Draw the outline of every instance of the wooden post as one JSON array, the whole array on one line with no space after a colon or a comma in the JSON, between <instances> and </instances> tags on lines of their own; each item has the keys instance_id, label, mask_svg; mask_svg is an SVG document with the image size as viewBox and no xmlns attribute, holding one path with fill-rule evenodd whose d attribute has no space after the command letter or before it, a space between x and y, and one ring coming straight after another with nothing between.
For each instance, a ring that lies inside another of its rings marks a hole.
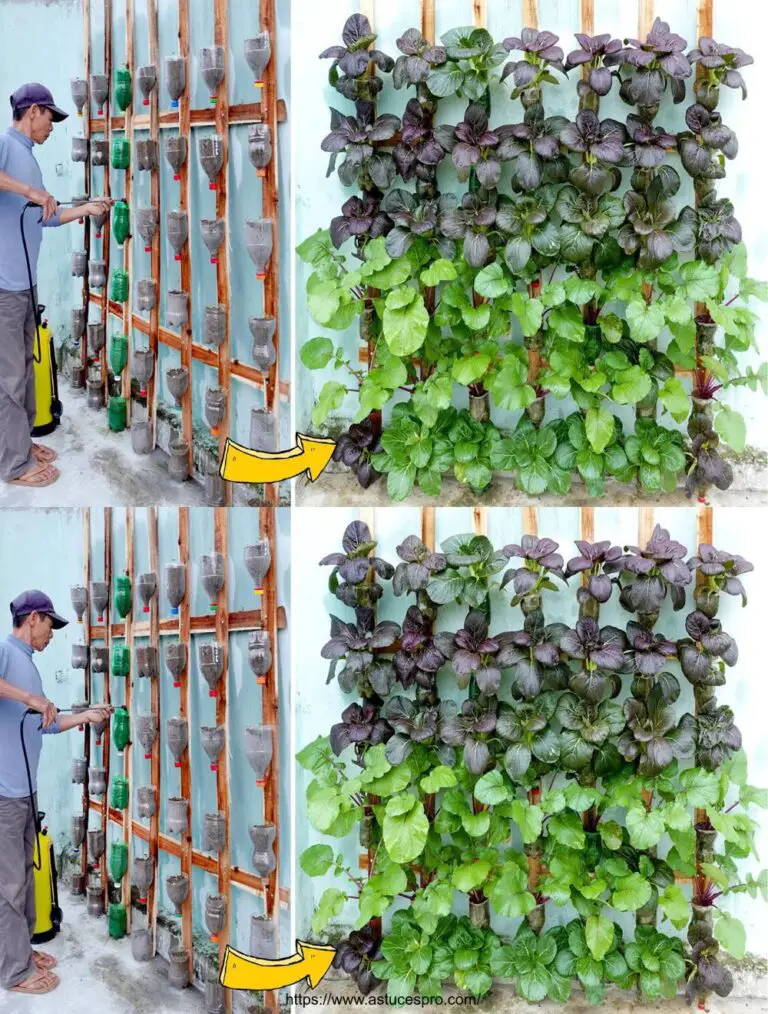
<instances>
[{"instance_id":1,"label":"wooden post","mask_svg":"<svg viewBox=\"0 0 768 1014\"><path fill-rule=\"evenodd\" d=\"M434 507L423 507L421 510L421 540L431 551L435 551L436 529L436 515Z\"/></svg>"},{"instance_id":2,"label":"wooden post","mask_svg":"<svg viewBox=\"0 0 768 1014\"><path fill-rule=\"evenodd\" d=\"M112 72L112 46L111 42L112 24L112 0L104 0L104 72L108 80L109 90L103 107L105 130L104 136L107 141L108 152L111 148L112 134L111 116ZM104 325L106 336L109 320L109 285L111 230L111 215L108 215L102 229L102 252L107 282L99 299L101 306L101 321ZM105 406L108 401L108 379L106 361L106 343L100 354L102 384ZM111 159L108 154L104 169L104 196L111 197ZM87 219L87 228L90 233L90 224Z\"/></svg>"},{"instance_id":3,"label":"wooden post","mask_svg":"<svg viewBox=\"0 0 768 1014\"><path fill-rule=\"evenodd\" d=\"M101 825L105 835L106 847L100 862L101 881L103 889L105 910L108 911L108 892L107 859L109 846L108 833L111 727L108 721L102 737L102 763L106 773L107 788L100 802L101 810ZM111 662L112 635L111 620L111 604L114 591L112 585L112 507L104 507L104 579L109 589L109 598L104 610L104 635ZM104 677L104 686L103 703L111 704L110 673Z\"/></svg>"},{"instance_id":4,"label":"wooden post","mask_svg":"<svg viewBox=\"0 0 768 1014\"><path fill-rule=\"evenodd\" d=\"M654 0L639 0L638 21L638 35L639 39L644 40L648 34L654 21Z\"/></svg>"},{"instance_id":5,"label":"wooden post","mask_svg":"<svg viewBox=\"0 0 768 1014\"><path fill-rule=\"evenodd\" d=\"M487 15L486 0L473 0L472 4L473 8L473 22L476 28L487 28Z\"/></svg>"},{"instance_id":6,"label":"wooden post","mask_svg":"<svg viewBox=\"0 0 768 1014\"><path fill-rule=\"evenodd\" d=\"M189 509L181 506L178 511L178 526L179 560L185 569L187 592L180 605L179 630L179 640L188 645L188 656L191 649L190 626L190 592L191 576L189 564ZM181 756L181 797L187 799L189 804L189 829L181 838L181 873L192 878L192 837L191 832L193 816L190 753L189 747ZM190 950L189 969L191 977L193 971L192 950L193 943L192 928L192 908L193 894L191 890L183 904L181 916L182 934L182 947ZM189 722L191 712L191 690L189 676L189 661L180 678L180 716Z\"/></svg>"},{"instance_id":7,"label":"wooden post","mask_svg":"<svg viewBox=\"0 0 768 1014\"><path fill-rule=\"evenodd\" d=\"M88 151L85 165L84 180L84 192L87 198L91 196L91 160L90 151L91 131L90 127L91 121L90 114L91 110L90 87L91 61L90 26L91 5L89 0L83 0L83 23L84 33L83 42L85 67L84 72L87 84L88 98L83 111L83 134L88 142ZM84 247L87 260L90 260L91 240L90 218L86 218L84 232ZM82 288L82 295L87 321L90 302L90 294L87 269ZM81 338L81 363L87 376L88 355L87 350L87 330L86 335ZM87 545L87 557L90 558L90 539ZM108 165L104 172L109 173Z\"/></svg>"},{"instance_id":8,"label":"wooden post","mask_svg":"<svg viewBox=\"0 0 768 1014\"><path fill-rule=\"evenodd\" d=\"M421 0L421 32L424 39L433 44L435 41L436 28L435 17L435 0Z\"/></svg>"},{"instance_id":9,"label":"wooden post","mask_svg":"<svg viewBox=\"0 0 768 1014\"><path fill-rule=\"evenodd\" d=\"M580 32L590 35L594 35L594 0L580 0Z\"/></svg>"},{"instance_id":10,"label":"wooden post","mask_svg":"<svg viewBox=\"0 0 768 1014\"><path fill-rule=\"evenodd\" d=\"M639 507L638 530L639 547L643 549L650 539L654 528L654 515L653 508L647 507Z\"/></svg>"},{"instance_id":11,"label":"wooden post","mask_svg":"<svg viewBox=\"0 0 768 1014\"><path fill-rule=\"evenodd\" d=\"M537 0L522 0L522 12L523 26L538 29L538 5Z\"/></svg>"},{"instance_id":12,"label":"wooden post","mask_svg":"<svg viewBox=\"0 0 768 1014\"><path fill-rule=\"evenodd\" d=\"M181 290L188 294L189 304L189 318L181 333L180 364L189 370L190 384L182 399L181 411L182 437L189 444L189 464L191 473L193 460L192 449L193 432L192 409L192 298L191 237L181 250ZM187 158L179 171L179 208L189 216L191 205L191 192L189 163L195 155L191 128L191 103L190 98L191 86L190 81L179 99L179 135L187 138L188 144ZM189 0L178 0L178 20L179 54L186 62L188 79L190 74L190 37ZM190 221L190 238L192 234L192 225Z\"/></svg>"},{"instance_id":13,"label":"wooden post","mask_svg":"<svg viewBox=\"0 0 768 1014\"><path fill-rule=\"evenodd\" d=\"M132 765L132 746L130 739L123 752L123 774L128 779L129 791L129 805L123 812L123 838L128 847L128 867L122 883L122 900L126 907L127 917L127 929L130 934L131 924L132 836L131 832ZM131 659L133 659L133 606L135 595L135 563L134 540L135 523L134 508L127 506L125 535L126 541L126 570L130 583L132 599L131 609L125 618L125 644L129 651ZM130 676L124 680L124 705L130 717L132 715L132 680Z\"/></svg>"},{"instance_id":14,"label":"wooden post","mask_svg":"<svg viewBox=\"0 0 768 1014\"><path fill-rule=\"evenodd\" d=\"M156 947L157 896L159 848L159 816L161 801L161 762L160 749L162 721L159 677L151 682L151 712L156 716L158 724L158 734L153 745L151 755L151 783L156 789L156 808L154 816L150 818L148 842L150 855L154 864L154 876L147 895L147 923L152 936L154 954ZM149 548L149 568L158 575L158 590L160 585L158 537L158 520L156 507L148 507L147 517ZM159 624L160 590L152 600L150 606L150 644L160 651Z\"/></svg>"},{"instance_id":15,"label":"wooden post","mask_svg":"<svg viewBox=\"0 0 768 1014\"><path fill-rule=\"evenodd\" d=\"M156 442L156 418L158 385L156 381L159 359L159 308L161 297L161 266L160 245L161 225L159 224L152 241L152 247L150 259L150 273L157 286L157 296L155 308L149 312L149 347L153 354L155 369L147 384L147 410L154 447ZM159 77L161 72L159 60L159 37L157 0L147 0L147 20L149 36L149 61L157 67ZM150 138L159 142L159 97L160 85L150 94ZM150 172L150 205L158 210L159 219L161 207L160 173L159 168ZM130 351L132 347L132 336L129 334L129 366L127 371L130 375Z\"/></svg>"},{"instance_id":16,"label":"wooden post","mask_svg":"<svg viewBox=\"0 0 768 1014\"><path fill-rule=\"evenodd\" d=\"M538 537L538 521L536 508L528 506L523 508L522 528L524 534L530 535Z\"/></svg>"},{"instance_id":17,"label":"wooden post","mask_svg":"<svg viewBox=\"0 0 768 1014\"><path fill-rule=\"evenodd\" d=\"M134 149L133 110L133 95L135 90L134 43L134 0L125 0L126 63L130 73L132 90L131 101L124 114L125 130L125 137L130 144L131 162L125 173L124 198L133 216L134 210L132 200L132 184ZM131 344L132 329L131 325L133 292L132 251L132 227L123 244L123 267L129 277L128 296L123 306L122 333L128 336L128 344ZM132 408L131 389L131 370L127 368L122 373L122 395L126 400L127 425L130 426ZM108 329L108 313L104 314L105 334ZM102 355L106 356L106 344Z\"/></svg>"},{"instance_id":18,"label":"wooden post","mask_svg":"<svg viewBox=\"0 0 768 1014\"><path fill-rule=\"evenodd\" d=\"M90 656L90 591L91 569L90 532L90 508L86 507L83 511L83 552L84 556L83 577L86 593L86 610L84 617L83 641L88 647L88 662L84 675L84 700L90 704L91 700ZM85 815L86 836L80 850L81 872L84 876L87 886L88 870L88 845L87 830L89 819L90 803L87 772L83 786L82 799L83 811ZM86 762L86 769L90 768L91 749L90 751L91 729L90 725L86 725L84 733L84 755Z\"/></svg>"}]
</instances>

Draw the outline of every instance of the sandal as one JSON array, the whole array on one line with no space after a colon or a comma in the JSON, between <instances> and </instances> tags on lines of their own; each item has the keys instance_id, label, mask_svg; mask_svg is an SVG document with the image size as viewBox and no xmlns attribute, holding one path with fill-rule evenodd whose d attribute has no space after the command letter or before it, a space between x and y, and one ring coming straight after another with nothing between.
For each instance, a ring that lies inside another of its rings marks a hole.
<instances>
[{"instance_id":1,"label":"sandal","mask_svg":"<svg viewBox=\"0 0 768 1014\"><path fill-rule=\"evenodd\" d=\"M45 445L33 443L32 446L32 452L37 461L44 463L50 463L57 459L58 456L56 451L52 448Z\"/></svg>"},{"instance_id":2,"label":"sandal","mask_svg":"<svg viewBox=\"0 0 768 1014\"><path fill-rule=\"evenodd\" d=\"M34 488L42 488L52 485L58 478L60 473L57 469L50 465L45 465L41 463L29 470L21 476L8 482L10 484Z\"/></svg>"},{"instance_id":3,"label":"sandal","mask_svg":"<svg viewBox=\"0 0 768 1014\"><path fill-rule=\"evenodd\" d=\"M58 976L51 972L46 970L40 970L34 973L21 983L14 987L11 987L9 991L14 992L31 995L40 995L48 993L54 990L60 984L60 980Z\"/></svg>"},{"instance_id":4,"label":"sandal","mask_svg":"<svg viewBox=\"0 0 768 1014\"><path fill-rule=\"evenodd\" d=\"M52 955L46 952L34 950L32 952L33 960L38 967L44 970L50 970L57 966L57 959Z\"/></svg>"}]
</instances>

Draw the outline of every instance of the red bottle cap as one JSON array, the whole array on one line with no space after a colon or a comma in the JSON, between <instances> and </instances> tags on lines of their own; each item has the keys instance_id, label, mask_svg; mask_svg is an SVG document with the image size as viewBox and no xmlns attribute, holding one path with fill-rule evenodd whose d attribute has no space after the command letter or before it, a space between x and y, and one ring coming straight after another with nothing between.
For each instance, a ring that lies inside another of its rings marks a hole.
<instances>
[{"instance_id":1,"label":"red bottle cap","mask_svg":"<svg viewBox=\"0 0 768 1014\"><path fill-rule=\"evenodd\" d=\"M101 231L97 231L95 234L95 237L100 239L102 235Z\"/></svg>"},{"instance_id":2,"label":"red bottle cap","mask_svg":"<svg viewBox=\"0 0 768 1014\"><path fill-rule=\"evenodd\" d=\"M214 698L218 697L217 696L217 691L215 690L209 690L209 697Z\"/></svg>"},{"instance_id":3,"label":"red bottle cap","mask_svg":"<svg viewBox=\"0 0 768 1014\"><path fill-rule=\"evenodd\" d=\"M150 105L150 101L148 97L145 97L143 100L143 105L146 106Z\"/></svg>"},{"instance_id":4,"label":"red bottle cap","mask_svg":"<svg viewBox=\"0 0 768 1014\"><path fill-rule=\"evenodd\" d=\"M102 740L99 738L97 738L96 741L96 745L100 745L99 746L102 744Z\"/></svg>"},{"instance_id":5,"label":"red bottle cap","mask_svg":"<svg viewBox=\"0 0 768 1014\"><path fill-rule=\"evenodd\" d=\"M260 779L262 780L257 779L256 782L257 786L261 788L265 787L266 783L266 779Z\"/></svg>"},{"instance_id":6,"label":"red bottle cap","mask_svg":"<svg viewBox=\"0 0 768 1014\"><path fill-rule=\"evenodd\" d=\"M218 943L219 939L218 935L215 934L210 937L211 942L216 943Z\"/></svg>"},{"instance_id":7,"label":"red bottle cap","mask_svg":"<svg viewBox=\"0 0 768 1014\"><path fill-rule=\"evenodd\" d=\"M103 115L103 106L102 108L98 108L98 115Z\"/></svg>"},{"instance_id":8,"label":"red bottle cap","mask_svg":"<svg viewBox=\"0 0 768 1014\"><path fill-rule=\"evenodd\" d=\"M140 395L142 396L146 396L147 394L147 390L145 389L140 389ZM145 609L145 611L150 611L147 609Z\"/></svg>"},{"instance_id":9,"label":"red bottle cap","mask_svg":"<svg viewBox=\"0 0 768 1014\"><path fill-rule=\"evenodd\" d=\"M150 608L149 605L144 605L143 610L144 613L148 613L150 612Z\"/></svg>"},{"instance_id":10,"label":"red bottle cap","mask_svg":"<svg viewBox=\"0 0 768 1014\"><path fill-rule=\"evenodd\" d=\"M104 618L103 615L99 615L98 617L98 621L102 623Z\"/></svg>"},{"instance_id":11,"label":"red bottle cap","mask_svg":"<svg viewBox=\"0 0 768 1014\"><path fill-rule=\"evenodd\" d=\"M140 898L139 900L141 904L146 904L147 900L145 896L144 898Z\"/></svg>"},{"instance_id":12,"label":"red bottle cap","mask_svg":"<svg viewBox=\"0 0 768 1014\"><path fill-rule=\"evenodd\" d=\"M179 174L174 174L173 178L175 182L176 181L179 181L181 178Z\"/></svg>"},{"instance_id":13,"label":"red bottle cap","mask_svg":"<svg viewBox=\"0 0 768 1014\"><path fill-rule=\"evenodd\" d=\"M181 683L178 681L174 681L173 685L176 689L177 688L181 687Z\"/></svg>"},{"instance_id":14,"label":"red bottle cap","mask_svg":"<svg viewBox=\"0 0 768 1014\"><path fill-rule=\"evenodd\" d=\"M175 767L178 768L182 767L181 766L181 762L180 761L176 761L175 763Z\"/></svg>"},{"instance_id":15,"label":"red bottle cap","mask_svg":"<svg viewBox=\"0 0 768 1014\"><path fill-rule=\"evenodd\" d=\"M214 772L218 771L218 765L214 763L210 764L210 769L213 773Z\"/></svg>"},{"instance_id":16,"label":"red bottle cap","mask_svg":"<svg viewBox=\"0 0 768 1014\"><path fill-rule=\"evenodd\" d=\"M145 246L144 251L147 252L151 252L151 246Z\"/></svg>"},{"instance_id":17,"label":"red bottle cap","mask_svg":"<svg viewBox=\"0 0 768 1014\"><path fill-rule=\"evenodd\" d=\"M216 256L212 256L210 260L210 263L213 264L218 264L218 259Z\"/></svg>"},{"instance_id":18,"label":"red bottle cap","mask_svg":"<svg viewBox=\"0 0 768 1014\"><path fill-rule=\"evenodd\" d=\"M217 184L212 182L210 183L209 184L209 190L213 191L217 190Z\"/></svg>"},{"instance_id":19,"label":"red bottle cap","mask_svg":"<svg viewBox=\"0 0 768 1014\"><path fill-rule=\"evenodd\" d=\"M177 253L174 258L177 262L181 260L181 255Z\"/></svg>"},{"instance_id":20,"label":"red bottle cap","mask_svg":"<svg viewBox=\"0 0 768 1014\"><path fill-rule=\"evenodd\" d=\"M144 757L146 758L144 759L151 759L151 753L145 753Z\"/></svg>"}]
</instances>

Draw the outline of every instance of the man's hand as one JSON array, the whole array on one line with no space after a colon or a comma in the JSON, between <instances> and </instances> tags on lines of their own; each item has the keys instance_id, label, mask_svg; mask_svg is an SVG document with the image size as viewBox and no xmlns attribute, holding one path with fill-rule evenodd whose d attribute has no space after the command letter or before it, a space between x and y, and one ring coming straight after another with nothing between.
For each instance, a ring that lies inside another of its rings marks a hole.
<instances>
[{"instance_id":1,"label":"man's hand","mask_svg":"<svg viewBox=\"0 0 768 1014\"><path fill-rule=\"evenodd\" d=\"M109 720L110 715L113 713L114 709L111 705L103 704L99 704L93 706L83 713L77 716L81 722L90 724Z\"/></svg>"},{"instance_id":2,"label":"man's hand","mask_svg":"<svg viewBox=\"0 0 768 1014\"><path fill-rule=\"evenodd\" d=\"M115 202L110 198L100 198L80 206L77 210L81 216L96 216L108 214L109 210Z\"/></svg>"},{"instance_id":3,"label":"man's hand","mask_svg":"<svg viewBox=\"0 0 768 1014\"><path fill-rule=\"evenodd\" d=\"M46 191L38 188L30 187L27 193L28 200L37 205L41 206L43 210L43 221L47 222L55 215L57 208L57 201L55 197Z\"/></svg>"},{"instance_id":4,"label":"man's hand","mask_svg":"<svg viewBox=\"0 0 768 1014\"><path fill-rule=\"evenodd\" d=\"M44 728L47 728L55 722L57 715L57 710L53 702L42 696L32 695L28 702L28 707L42 715L42 723Z\"/></svg>"}]
</instances>

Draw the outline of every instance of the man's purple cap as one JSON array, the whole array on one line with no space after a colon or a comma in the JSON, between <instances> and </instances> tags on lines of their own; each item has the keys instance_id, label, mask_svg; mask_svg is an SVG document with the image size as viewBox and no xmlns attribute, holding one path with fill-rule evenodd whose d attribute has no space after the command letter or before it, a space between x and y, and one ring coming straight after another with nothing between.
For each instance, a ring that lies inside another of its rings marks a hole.
<instances>
[{"instance_id":1,"label":"man's purple cap","mask_svg":"<svg viewBox=\"0 0 768 1014\"><path fill-rule=\"evenodd\" d=\"M10 97L10 104L15 115L34 105L50 108L54 122L60 122L70 115L55 105L51 91L41 84L33 82L22 85Z\"/></svg>"},{"instance_id":2,"label":"man's purple cap","mask_svg":"<svg viewBox=\"0 0 768 1014\"><path fill-rule=\"evenodd\" d=\"M42 591L33 589L23 592L10 603L10 608L15 626L17 621L34 612L48 615L51 619L53 628L58 629L68 625L68 621L55 612L52 600Z\"/></svg>"}]
</instances>

